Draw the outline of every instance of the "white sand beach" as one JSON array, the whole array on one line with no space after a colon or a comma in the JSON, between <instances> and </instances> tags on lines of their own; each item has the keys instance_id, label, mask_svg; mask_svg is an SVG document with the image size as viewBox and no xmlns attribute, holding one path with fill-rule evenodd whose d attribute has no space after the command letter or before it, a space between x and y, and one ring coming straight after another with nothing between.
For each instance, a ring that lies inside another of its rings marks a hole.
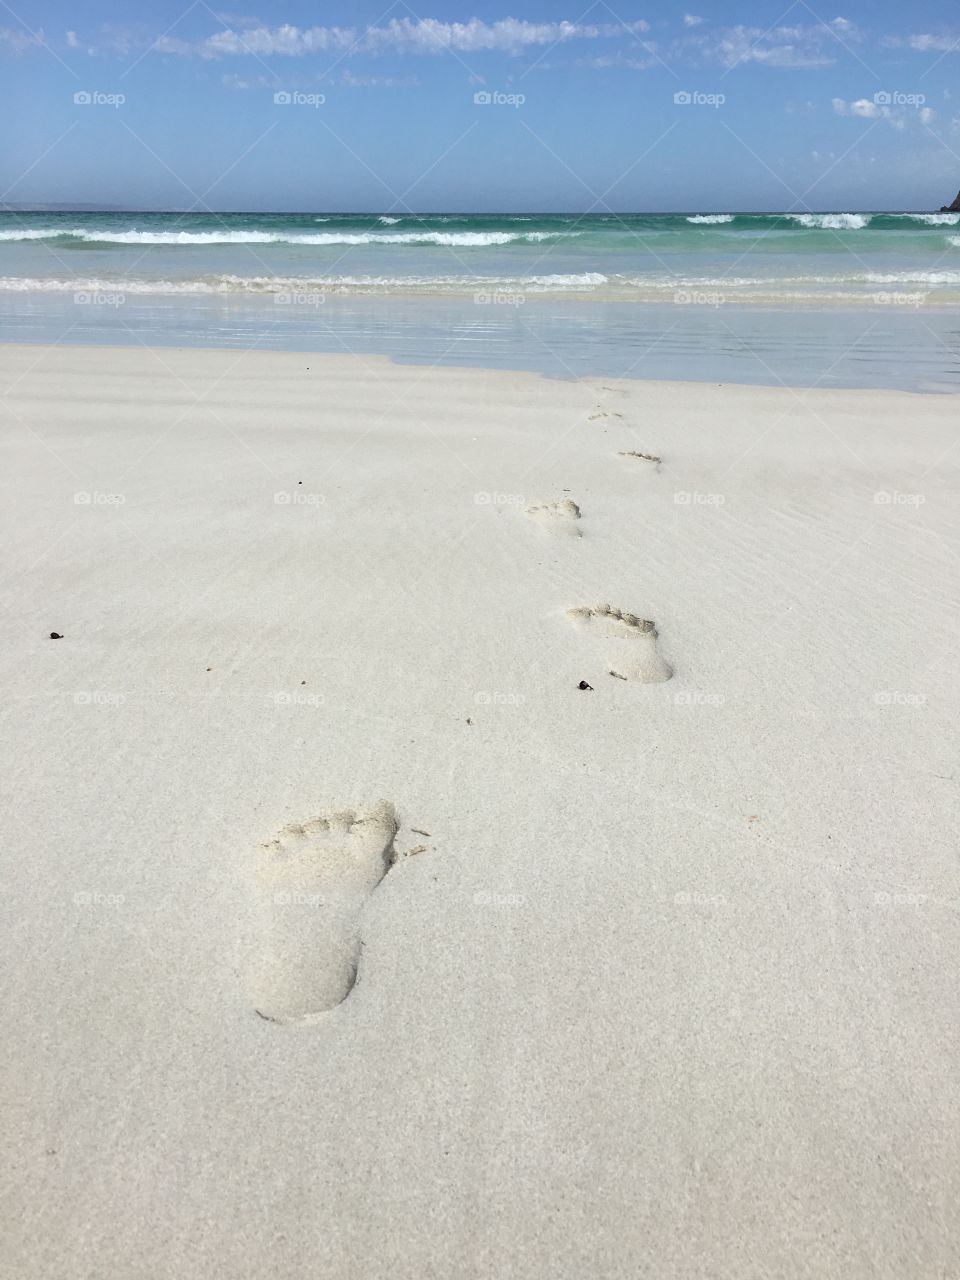
<instances>
[{"instance_id":1,"label":"white sand beach","mask_svg":"<svg viewBox=\"0 0 960 1280\"><path fill-rule=\"evenodd\" d=\"M379 357L136 348L0 346L3 460L2 726L6 845L0 901L6 1018L0 1115L5 1141L3 1274L21 1280L375 1280L825 1277L922 1280L960 1275L960 931L957 844L958 415L952 396L585 379L397 365Z\"/></svg>"}]
</instances>

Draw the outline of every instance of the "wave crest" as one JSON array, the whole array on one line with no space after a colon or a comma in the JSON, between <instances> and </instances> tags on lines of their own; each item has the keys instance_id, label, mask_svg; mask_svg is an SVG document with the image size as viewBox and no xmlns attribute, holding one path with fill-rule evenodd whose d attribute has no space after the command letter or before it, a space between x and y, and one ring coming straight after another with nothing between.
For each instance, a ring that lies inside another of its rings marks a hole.
<instances>
[{"instance_id":1,"label":"wave crest","mask_svg":"<svg viewBox=\"0 0 960 1280\"><path fill-rule=\"evenodd\" d=\"M18 228L0 232L0 239L6 241L55 239L70 240L91 244L178 246L254 245L279 244L321 246L354 245L433 245L443 247L476 248L505 245L516 242L536 243L581 235L576 231L485 232L410 231L393 234L376 232L356 232L280 233L260 231L235 231L223 230L204 232L170 231L116 231L43 229L31 230Z\"/></svg>"},{"instance_id":2,"label":"wave crest","mask_svg":"<svg viewBox=\"0 0 960 1280\"><path fill-rule=\"evenodd\" d=\"M809 229L858 230L867 227L871 220L871 215L867 214L846 213L826 214L801 214L789 213L787 217L798 222L804 227Z\"/></svg>"},{"instance_id":3,"label":"wave crest","mask_svg":"<svg viewBox=\"0 0 960 1280\"><path fill-rule=\"evenodd\" d=\"M914 213L891 215L890 216L912 220L928 226L954 226L960 223L960 213Z\"/></svg>"}]
</instances>

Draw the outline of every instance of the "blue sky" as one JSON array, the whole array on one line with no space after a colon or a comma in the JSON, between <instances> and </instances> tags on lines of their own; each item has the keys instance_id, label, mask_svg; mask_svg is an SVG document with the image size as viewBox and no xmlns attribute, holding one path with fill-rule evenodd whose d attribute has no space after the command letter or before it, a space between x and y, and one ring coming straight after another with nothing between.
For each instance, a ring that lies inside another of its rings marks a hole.
<instances>
[{"instance_id":1,"label":"blue sky","mask_svg":"<svg viewBox=\"0 0 960 1280\"><path fill-rule=\"evenodd\" d=\"M203 2L154 0L131 21L132 5L111 0L18 0L0 4L0 110L15 123L0 147L0 190L3 201L83 203L178 209L498 211L936 208L960 189L960 8L955 1L840 3L841 7L693 0L682 3L614 3L431 4L259 2L235 11Z\"/></svg>"}]
</instances>

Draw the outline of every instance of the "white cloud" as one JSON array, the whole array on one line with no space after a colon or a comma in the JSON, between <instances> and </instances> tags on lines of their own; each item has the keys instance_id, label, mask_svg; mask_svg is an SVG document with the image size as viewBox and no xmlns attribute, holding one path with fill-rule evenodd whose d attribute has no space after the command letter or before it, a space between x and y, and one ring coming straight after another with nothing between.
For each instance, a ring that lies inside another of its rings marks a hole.
<instances>
[{"instance_id":1,"label":"white cloud","mask_svg":"<svg viewBox=\"0 0 960 1280\"><path fill-rule=\"evenodd\" d=\"M335 27L301 28L288 24L274 28L259 26L238 31L230 28L194 43L164 36L155 46L160 53L198 56L209 59L227 56L302 56L314 53L338 52L418 54L435 54L451 51L466 53L498 51L516 55L526 49L575 40L591 40L639 35L649 30L649 24L642 20L626 23L580 24L565 21L538 23L508 17L490 24L474 17L463 23L448 23L433 19L402 18L363 30Z\"/></svg>"},{"instance_id":2,"label":"white cloud","mask_svg":"<svg viewBox=\"0 0 960 1280\"><path fill-rule=\"evenodd\" d=\"M285 77L282 83L270 75L241 76L234 73L227 73L221 76L221 84L228 89L242 91L267 89L272 93L279 89L314 91L319 87L325 89L332 83L349 89L368 88L386 88L390 89L416 87L421 83L417 76L389 77L369 75L355 75L345 68L333 81L322 75Z\"/></svg>"},{"instance_id":3,"label":"white cloud","mask_svg":"<svg viewBox=\"0 0 960 1280\"><path fill-rule=\"evenodd\" d=\"M880 47L900 49L907 48L920 53L960 53L960 36L945 34L919 33L905 36L889 35L881 36Z\"/></svg>"},{"instance_id":4,"label":"white cloud","mask_svg":"<svg viewBox=\"0 0 960 1280\"><path fill-rule=\"evenodd\" d=\"M141 25L133 27L124 27L113 24L103 24L98 30L95 43L86 47L85 52L92 57L111 55L127 58L146 51L152 47L152 37L147 28Z\"/></svg>"},{"instance_id":5,"label":"white cloud","mask_svg":"<svg viewBox=\"0 0 960 1280\"><path fill-rule=\"evenodd\" d=\"M691 14L685 14L683 18L683 22L686 27L693 27L701 25L704 21L704 18L700 16Z\"/></svg>"},{"instance_id":6,"label":"white cloud","mask_svg":"<svg viewBox=\"0 0 960 1280\"><path fill-rule=\"evenodd\" d=\"M290 24L273 29L262 27L237 31L229 29L217 33L195 44L171 37L162 37L154 46L157 52L175 54L196 54L205 58L248 54L301 56L309 53L346 50L353 44L356 38L353 30L337 28L312 28L304 31Z\"/></svg>"},{"instance_id":7,"label":"white cloud","mask_svg":"<svg viewBox=\"0 0 960 1280\"><path fill-rule=\"evenodd\" d=\"M890 106L883 102L864 98L848 102L841 98L832 98L833 109L838 115L866 119L883 120L891 127L900 131L905 129L909 120L915 116L925 126L936 116L933 109L923 106L922 101L905 106L899 105ZM891 94L885 96L890 101Z\"/></svg>"},{"instance_id":8,"label":"white cloud","mask_svg":"<svg viewBox=\"0 0 960 1280\"><path fill-rule=\"evenodd\" d=\"M960 52L960 38L946 35L940 36L929 34L915 34L907 37L906 42L911 49L920 52Z\"/></svg>"},{"instance_id":9,"label":"white cloud","mask_svg":"<svg viewBox=\"0 0 960 1280\"><path fill-rule=\"evenodd\" d=\"M829 23L774 27L767 29L740 25L686 37L680 42L681 46L717 61L729 69L751 63L786 69L803 69L829 66L835 63L838 51L846 43L860 38L856 28L847 19L839 18Z\"/></svg>"},{"instance_id":10,"label":"white cloud","mask_svg":"<svg viewBox=\"0 0 960 1280\"><path fill-rule=\"evenodd\" d=\"M655 44L651 42L644 42L642 47L650 52L652 56L648 58L629 57L621 53L593 57L577 60L578 65L598 70L621 67L637 71L645 71L664 63L655 55Z\"/></svg>"},{"instance_id":11,"label":"white cloud","mask_svg":"<svg viewBox=\"0 0 960 1280\"><path fill-rule=\"evenodd\" d=\"M42 31L32 35L28 32L4 28L0 28L0 46L4 46L16 54L21 54L29 48L44 45L44 39Z\"/></svg>"},{"instance_id":12,"label":"white cloud","mask_svg":"<svg viewBox=\"0 0 960 1280\"><path fill-rule=\"evenodd\" d=\"M833 98L832 103L833 109L837 114L845 116L853 116L870 119L879 118L883 115L885 109L876 103L867 99L863 99L847 102L841 98Z\"/></svg>"},{"instance_id":13,"label":"white cloud","mask_svg":"<svg viewBox=\"0 0 960 1280\"><path fill-rule=\"evenodd\" d=\"M340 76L339 83L348 88L363 88L367 87L388 88L403 88L418 87L421 82L417 76L391 77L384 77L363 75L359 76L355 75L348 70L344 70Z\"/></svg>"}]
</instances>

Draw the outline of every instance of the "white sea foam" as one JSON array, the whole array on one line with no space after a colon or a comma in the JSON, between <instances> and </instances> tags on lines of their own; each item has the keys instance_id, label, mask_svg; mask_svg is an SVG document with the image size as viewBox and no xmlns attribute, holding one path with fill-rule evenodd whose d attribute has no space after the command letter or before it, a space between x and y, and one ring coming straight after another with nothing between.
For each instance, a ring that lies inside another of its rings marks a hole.
<instances>
[{"instance_id":1,"label":"white sea foam","mask_svg":"<svg viewBox=\"0 0 960 1280\"><path fill-rule=\"evenodd\" d=\"M228 291L206 281L198 280L169 281L165 280L77 278L64 279L51 277L0 277L0 291L7 292L73 293L80 295L93 295L107 293L116 295L157 294L201 294Z\"/></svg>"},{"instance_id":2,"label":"white sea foam","mask_svg":"<svg viewBox=\"0 0 960 1280\"><path fill-rule=\"evenodd\" d=\"M792 213L785 215L808 229L853 230L862 229L869 225L872 217L868 214L847 213L825 214L799 214Z\"/></svg>"},{"instance_id":3,"label":"white sea foam","mask_svg":"<svg viewBox=\"0 0 960 1280\"><path fill-rule=\"evenodd\" d=\"M902 271L886 273L866 273L866 281L873 284L907 284L930 285L955 285L960 284L960 271ZM960 247L960 237L951 237L956 243Z\"/></svg>"},{"instance_id":4,"label":"white sea foam","mask_svg":"<svg viewBox=\"0 0 960 1280\"><path fill-rule=\"evenodd\" d=\"M535 288L552 289L579 289L596 287L608 283L608 277L602 273L588 272L575 274L555 274L522 278L515 278L510 282L512 288L517 289L530 285Z\"/></svg>"},{"instance_id":5,"label":"white sea foam","mask_svg":"<svg viewBox=\"0 0 960 1280\"><path fill-rule=\"evenodd\" d=\"M916 221L928 226L956 226L960 221L960 213L945 213L915 213L888 215Z\"/></svg>"},{"instance_id":6,"label":"white sea foam","mask_svg":"<svg viewBox=\"0 0 960 1280\"><path fill-rule=\"evenodd\" d=\"M10 241L67 238L86 243L127 245L192 246L280 244L325 246L348 245L430 245L469 248L499 246L517 242L533 243L577 236L581 232L451 232L419 231L390 234L374 232L366 233L329 232L313 233L280 233L246 230L240 231L222 230L206 232L158 231L65 230L49 228L44 230L13 229L0 232L0 239Z\"/></svg>"},{"instance_id":7,"label":"white sea foam","mask_svg":"<svg viewBox=\"0 0 960 1280\"><path fill-rule=\"evenodd\" d=\"M28 241L54 238L62 233L56 230L38 229L33 230L21 228L0 231L0 241ZM82 232L70 233L81 236Z\"/></svg>"},{"instance_id":8,"label":"white sea foam","mask_svg":"<svg viewBox=\"0 0 960 1280\"><path fill-rule=\"evenodd\" d=\"M599 273L581 273L536 275L527 277L449 276L412 277L342 276L320 278L224 275L175 280L119 277L105 278L0 277L0 291L89 294L108 293L130 295L168 294L175 295L245 294L252 295L304 295L318 293L337 294L399 292L424 293L441 292L467 296L487 292L588 292L608 283L608 277Z\"/></svg>"},{"instance_id":9,"label":"white sea foam","mask_svg":"<svg viewBox=\"0 0 960 1280\"><path fill-rule=\"evenodd\" d=\"M639 301L669 300L676 291L716 291L732 298L752 296L753 291L810 301L828 298L832 289L844 288L856 290L849 297L868 301L878 287L923 287L946 302L960 285L960 269L908 270L890 271L839 271L828 274L800 273L794 275L676 276L666 273L639 275L587 271L531 275L456 274L282 275L207 274L181 278L126 277L119 273L98 277L66 276L0 276L0 292L52 294L197 295L227 297L325 294L328 298L371 295L442 295L461 298L504 292L532 295L564 294L598 298L633 298ZM960 236L945 237L960 248Z\"/></svg>"},{"instance_id":10,"label":"white sea foam","mask_svg":"<svg viewBox=\"0 0 960 1280\"><path fill-rule=\"evenodd\" d=\"M865 290L866 286L881 284L959 285L960 271L905 271L884 273L866 272L838 273L830 275L812 275L749 277L732 276L684 278L665 276L612 277L613 283L626 285L638 289L664 292L678 290L728 289L732 292L748 287L762 287L776 290L784 286L800 291L808 290L811 298L817 297L821 286L855 285ZM960 237L954 237L959 247Z\"/></svg>"},{"instance_id":11,"label":"white sea foam","mask_svg":"<svg viewBox=\"0 0 960 1280\"><path fill-rule=\"evenodd\" d=\"M734 215L726 214L714 214L710 215L693 215L686 218L687 222L693 224L722 224L729 223L734 221Z\"/></svg>"},{"instance_id":12,"label":"white sea foam","mask_svg":"<svg viewBox=\"0 0 960 1280\"><path fill-rule=\"evenodd\" d=\"M386 215L382 215L377 219L381 224L388 225L396 225L400 220L399 218Z\"/></svg>"}]
</instances>

